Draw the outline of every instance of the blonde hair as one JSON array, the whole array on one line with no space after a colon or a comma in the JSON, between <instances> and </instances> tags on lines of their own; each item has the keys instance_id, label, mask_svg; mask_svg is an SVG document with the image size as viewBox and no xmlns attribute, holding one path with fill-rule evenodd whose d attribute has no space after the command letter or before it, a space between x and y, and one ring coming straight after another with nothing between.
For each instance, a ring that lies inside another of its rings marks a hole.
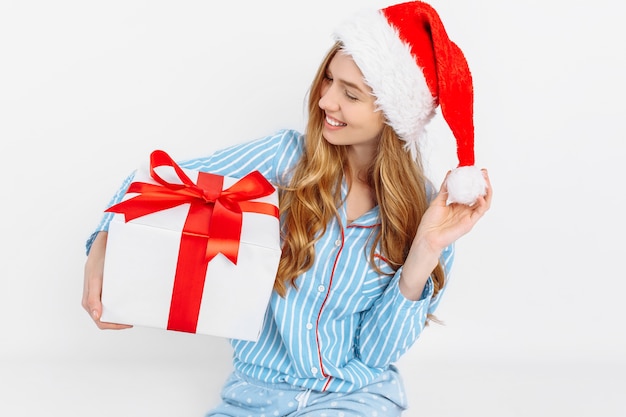
<instances>
[{"instance_id":1,"label":"blonde hair","mask_svg":"<svg viewBox=\"0 0 626 417\"><path fill-rule=\"evenodd\" d=\"M305 134L304 153L295 168L289 186L281 188L280 205L284 233L282 254L274 287L277 293L284 296L288 286L296 287L295 279L313 265L315 255L314 244L326 231L327 225L334 216L339 221L338 208L341 204L340 184L348 168L346 147L333 145L323 138L322 133L324 113L318 105L322 83L329 63L342 46L338 43L332 47L323 60L310 87L308 101L308 121ZM372 267L382 274L375 261L375 251L380 249L380 255L396 270L404 263L422 217L428 206L428 199L425 186L427 182L419 157L415 162L404 148L404 143L390 126L385 125L382 130L377 153L368 171L367 183L374 191L380 214L381 226L374 236L369 256ZM439 263L433 272L434 294L438 293L444 283L444 270Z\"/></svg>"}]
</instances>

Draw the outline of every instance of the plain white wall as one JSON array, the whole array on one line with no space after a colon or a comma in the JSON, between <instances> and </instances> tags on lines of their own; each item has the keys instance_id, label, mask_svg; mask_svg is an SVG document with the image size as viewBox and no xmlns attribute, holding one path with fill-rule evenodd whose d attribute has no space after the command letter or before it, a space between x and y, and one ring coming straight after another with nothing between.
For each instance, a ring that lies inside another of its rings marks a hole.
<instances>
[{"instance_id":1,"label":"plain white wall","mask_svg":"<svg viewBox=\"0 0 626 417\"><path fill-rule=\"evenodd\" d=\"M0 276L0 360L98 360L106 358L216 357L225 373L230 353L222 340L143 329L115 333L98 331L80 306L85 241L123 177L158 147L178 159L204 154L226 145L264 135L282 127L303 128L305 93L320 59L331 43L330 31L341 18L366 3L382 8L390 2L357 0L300 2L281 0L228 2L190 1L4 1L0 3L0 142L2 193ZM459 241L453 281L437 313L448 325L427 331L401 364L408 368L421 359L534 363L605 363L625 365L624 245L626 192L623 187L626 131L624 117L626 94L623 13L614 1L554 1L502 2L494 0L454 1L431 1L443 18L451 38L463 48L475 78L476 164L489 168L495 190L492 210L470 235ZM455 163L454 141L440 117L432 123L427 151L429 171L437 184Z\"/></svg>"}]
</instances>

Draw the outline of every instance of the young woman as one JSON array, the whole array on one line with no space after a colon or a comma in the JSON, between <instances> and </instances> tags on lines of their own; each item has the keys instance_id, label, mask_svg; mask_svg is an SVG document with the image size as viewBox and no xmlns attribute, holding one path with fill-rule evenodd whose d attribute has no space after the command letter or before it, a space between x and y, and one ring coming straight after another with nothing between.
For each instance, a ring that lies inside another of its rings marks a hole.
<instances>
[{"instance_id":1,"label":"young woman","mask_svg":"<svg viewBox=\"0 0 626 417\"><path fill-rule=\"evenodd\" d=\"M472 86L465 60L455 44L449 41L435 11L423 2L410 2L363 14L341 26L336 33L337 42L322 62L310 89L308 122L305 135L289 130L219 151L209 156L180 163L182 167L238 177L257 169L279 189L283 251L264 326L258 342L233 340L234 371L222 390L222 403L207 416L399 416L407 407L402 382L393 363L412 346L436 308L446 285L456 240L470 231L491 205L492 192L486 171L473 167ZM449 174L437 193L423 174L417 142L438 103L458 141L460 167ZM100 322L101 309L100 296L108 225L112 214L107 214L88 241L83 305L101 329L118 329L130 326ZM123 184L111 203L120 201L132 177Z\"/></svg>"}]
</instances>

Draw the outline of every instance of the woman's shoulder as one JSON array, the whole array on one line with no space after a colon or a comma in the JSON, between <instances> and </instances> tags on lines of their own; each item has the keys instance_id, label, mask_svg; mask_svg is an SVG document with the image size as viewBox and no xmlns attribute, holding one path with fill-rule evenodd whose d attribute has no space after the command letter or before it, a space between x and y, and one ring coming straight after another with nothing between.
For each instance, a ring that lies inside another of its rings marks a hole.
<instances>
[{"instance_id":1,"label":"woman's shoulder","mask_svg":"<svg viewBox=\"0 0 626 417\"><path fill-rule=\"evenodd\" d=\"M269 151L273 149L278 152L291 151L297 151L303 147L304 139L304 135L297 130L293 129L285 128L274 131L274 132L240 144L233 146L233 148L242 147L255 149ZM229 150L227 147L225 151Z\"/></svg>"},{"instance_id":2,"label":"woman's shoulder","mask_svg":"<svg viewBox=\"0 0 626 417\"><path fill-rule=\"evenodd\" d=\"M281 179L281 183L288 183L293 169L297 164L301 157L304 151L304 135L295 129L281 129L274 135L277 146L273 164L278 172L283 173L278 175Z\"/></svg>"},{"instance_id":3,"label":"woman's shoulder","mask_svg":"<svg viewBox=\"0 0 626 417\"><path fill-rule=\"evenodd\" d=\"M293 129L285 128L286 129L281 129L275 132L271 137L287 144L291 144L294 146L302 146L304 139L304 134L303 134L297 130Z\"/></svg>"},{"instance_id":4,"label":"woman's shoulder","mask_svg":"<svg viewBox=\"0 0 626 417\"><path fill-rule=\"evenodd\" d=\"M304 134L294 129L281 129L272 134L261 139L260 139L264 146L268 148L273 148L278 156L286 157L290 160L289 165L303 153L304 147Z\"/></svg>"}]
</instances>

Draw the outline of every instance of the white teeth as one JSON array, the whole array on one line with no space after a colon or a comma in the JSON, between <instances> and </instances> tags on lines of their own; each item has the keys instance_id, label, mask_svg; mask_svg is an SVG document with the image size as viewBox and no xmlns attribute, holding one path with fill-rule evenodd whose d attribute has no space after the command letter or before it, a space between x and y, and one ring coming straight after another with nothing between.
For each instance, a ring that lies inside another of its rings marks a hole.
<instances>
[{"instance_id":1,"label":"white teeth","mask_svg":"<svg viewBox=\"0 0 626 417\"><path fill-rule=\"evenodd\" d=\"M344 123L339 122L333 119L330 119L327 115L326 119L327 123L328 123L333 126L337 127L342 126L346 126L346 124Z\"/></svg>"}]
</instances>

